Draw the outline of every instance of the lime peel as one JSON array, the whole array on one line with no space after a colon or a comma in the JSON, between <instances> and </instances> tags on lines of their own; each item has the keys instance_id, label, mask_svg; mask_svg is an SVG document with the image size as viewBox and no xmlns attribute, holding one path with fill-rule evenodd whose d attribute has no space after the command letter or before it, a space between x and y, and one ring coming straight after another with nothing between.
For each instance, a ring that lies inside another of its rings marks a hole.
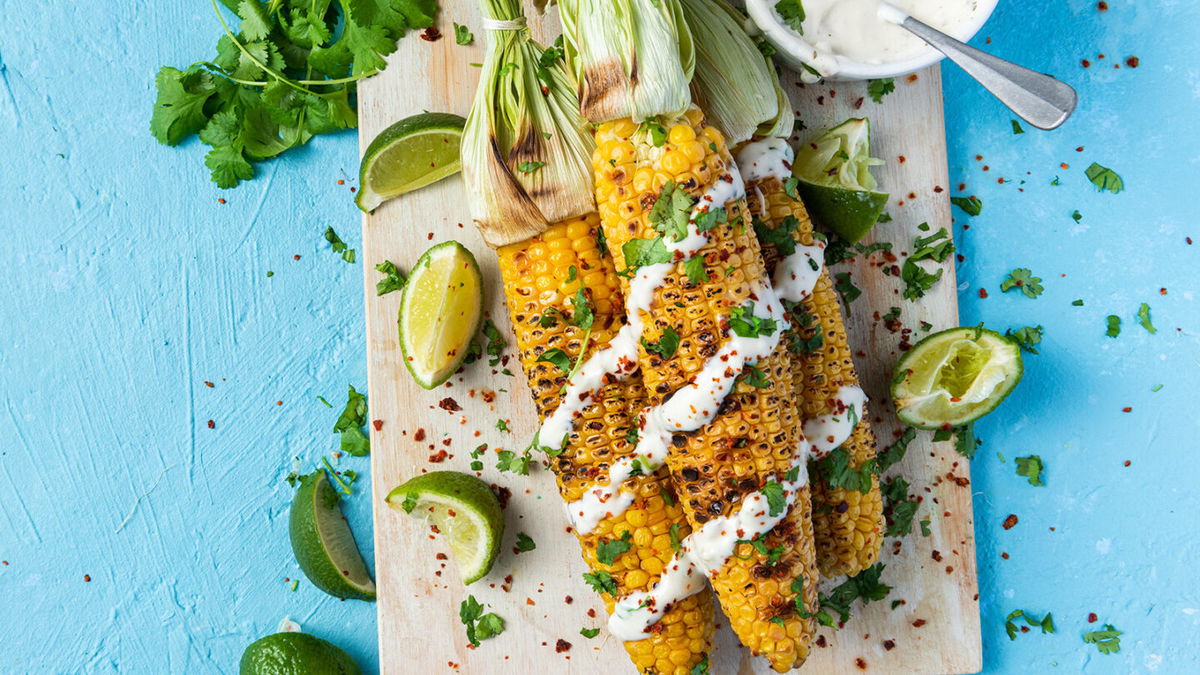
<instances>
[{"instance_id":1,"label":"lime peel","mask_svg":"<svg viewBox=\"0 0 1200 675\"><path fill-rule=\"evenodd\" d=\"M324 471L319 470L313 474L304 477L294 497L289 516L289 536L297 562L310 581L322 591L339 598L375 601L376 587L355 542L352 532L338 505L338 495L330 483Z\"/></svg>"},{"instance_id":2,"label":"lime peel","mask_svg":"<svg viewBox=\"0 0 1200 675\"><path fill-rule=\"evenodd\" d=\"M810 213L817 221L851 243L858 241L874 227L886 205L889 195L876 190L877 182L870 172L871 167L883 164L882 160L870 157L869 122L868 118L852 118L826 131L799 147L793 165L793 174L798 180L797 190Z\"/></svg>"},{"instance_id":3,"label":"lime peel","mask_svg":"<svg viewBox=\"0 0 1200 675\"><path fill-rule=\"evenodd\" d=\"M385 201L428 185L459 172L461 168L459 147L465 118L448 113L426 112L400 120L377 135L364 152L359 171L359 190L355 200L360 209L369 213Z\"/></svg>"},{"instance_id":4,"label":"lime peel","mask_svg":"<svg viewBox=\"0 0 1200 675\"><path fill-rule=\"evenodd\" d=\"M503 514L498 500L488 485L474 476L451 471L439 471L418 476L393 489L387 497L388 505L434 525L447 542L465 584L469 585L486 575L498 556L504 529Z\"/></svg>"},{"instance_id":5,"label":"lime peel","mask_svg":"<svg viewBox=\"0 0 1200 675\"><path fill-rule=\"evenodd\" d=\"M482 318L482 277L474 256L458 242L448 241L430 248L418 259L402 292L398 318L399 341L405 365L420 387L431 389L443 383L457 371L468 354L470 343L479 328Z\"/></svg>"}]
</instances>

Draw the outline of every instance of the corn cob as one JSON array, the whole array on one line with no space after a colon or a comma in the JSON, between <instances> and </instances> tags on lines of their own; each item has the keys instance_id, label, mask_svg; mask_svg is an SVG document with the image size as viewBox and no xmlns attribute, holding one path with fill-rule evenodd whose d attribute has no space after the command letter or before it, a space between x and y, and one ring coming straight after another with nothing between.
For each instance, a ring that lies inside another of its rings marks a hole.
<instances>
[{"instance_id":1,"label":"corn cob","mask_svg":"<svg viewBox=\"0 0 1200 675\"><path fill-rule=\"evenodd\" d=\"M666 460L693 528L737 512L746 497L773 481L783 482L803 441L791 379L791 356L781 342L775 352L757 363L758 386L744 378L738 381L711 421L692 433L674 433ZM650 406L657 406L694 380L730 333L729 318L733 309L760 298L755 294L768 280L756 238L750 228L745 199L740 196L726 204L711 204L711 209L727 208L728 221L707 231L707 241L695 256L703 260L705 281L691 281L684 261L676 260L643 316L642 342L638 354ZM659 237L649 215L667 185L682 187L694 200L721 180L729 180L733 164L721 132L703 123L703 114L695 108L663 125L666 135L658 145L628 117L598 125L593 163L601 224L618 268L629 269L624 246L633 240ZM812 617L818 597L808 486L796 488L794 503L781 520L756 543L742 542L710 578L735 633L754 653L765 655L776 670L783 672L805 661L815 627ZM660 350L672 330L679 336L678 348L664 356ZM621 287L628 294L631 282L624 280Z\"/></svg>"},{"instance_id":2,"label":"corn cob","mask_svg":"<svg viewBox=\"0 0 1200 675\"><path fill-rule=\"evenodd\" d=\"M541 418L545 420L561 403L566 376L555 364L538 360L548 349L561 349L574 362L593 353L614 335L624 318L619 286L612 264L596 244L598 217L594 215L555 224L534 239L498 249L499 264L521 360ZM691 530L675 497L666 467L647 475L636 477L627 486L637 495L632 505L620 515L602 520L590 533L578 533L585 561L593 571L608 572L616 583L615 592L601 594L611 614L616 598L652 587L674 553L672 538L685 537ZM634 451L628 435L645 397L637 375L604 385L576 421L561 454L550 459L561 495L568 503L578 501L598 481L606 481L610 464ZM632 660L641 672L665 675L685 675L709 654L714 628L713 604L708 589L677 602L660 620L646 639L623 643ZM588 295L595 318L586 348L583 330L568 320L574 311L571 301L580 287ZM619 539L631 532L631 549L607 565L599 561L597 552L600 542Z\"/></svg>"},{"instance_id":3,"label":"corn cob","mask_svg":"<svg viewBox=\"0 0 1200 675\"><path fill-rule=\"evenodd\" d=\"M832 413L840 388L858 386L859 382L849 348L839 299L827 270L823 268L810 296L800 303L793 326L797 338L791 342L795 359L795 391L800 398L804 419L808 420ZM826 576L855 575L874 564L878 558L883 537L884 521L878 477L871 473L869 488L864 491L829 486L828 478L815 469L812 474L813 517L819 570ZM802 202L788 195L778 177L770 176L747 184L750 211L761 217L761 225L774 230L790 216L795 219L791 235L797 244L813 246L814 239L811 221ZM876 456L876 441L865 409L858 411L859 420L850 438L839 447L848 453L850 468L859 469ZM772 271L780 253L774 245L763 243L764 258Z\"/></svg>"}]
</instances>

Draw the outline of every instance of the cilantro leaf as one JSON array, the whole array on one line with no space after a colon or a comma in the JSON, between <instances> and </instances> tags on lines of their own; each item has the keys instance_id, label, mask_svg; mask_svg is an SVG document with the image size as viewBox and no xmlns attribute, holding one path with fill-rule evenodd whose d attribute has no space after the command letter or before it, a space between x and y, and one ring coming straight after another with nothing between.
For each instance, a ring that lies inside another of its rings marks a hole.
<instances>
[{"instance_id":1,"label":"cilantro leaf","mask_svg":"<svg viewBox=\"0 0 1200 675\"><path fill-rule=\"evenodd\" d=\"M455 22L453 24L455 35L456 44L461 45L470 45L474 40L474 36L468 26L459 24Z\"/></svg>"},{"instance_id":2,"label":"cilantro leaf","mask_svg":"<svg viewBox=\"0 0 1200 675\"><path fill-rule=\"evenodd\" d=\"M862 293L861 289L854 285L851 279L851 274L848 272L842 272L834 275L835 282L834 287L842 297L844 301L847 305L859 297Z\"/></svg>"},{"instance_id":3,"label":"cilantro leaf","mask_svg":"<svg viewBox=\"0 0 1200 675\"><path fill-rule=\"evenodd\" d=\"M1019 457L1015 458L1017 475L1027 477L1029 484L1033 486L1043 486L1042 473L1044 467L1042 459L1037 455L1033 455L1026 457Z\"/></svg>"},{"instance_id":4,"label":"cilantro leaf","mask_svg":"<svg viewBox=\"0 0 1200 675\"><path fill-rule=\"evenodd\" d=\"M201 131L206 125L209 119L204 110L205 104L217 91L210 75L193 67L184 72L171 67L162 67L156 76L157 92L150 127L153 135L161 144L176 145L186 138Z\"/></svg>"},{"instance_id":5,"label":"cilantro leaf","mask_svg":"<svg viewBox=\"0 0 1200 675\"><path fill-rule=\"evenodd\" d=\"M926 291L930 290L941 278L944 270L940 268L934 273L928 272L910 259L906 259L901 269L901 280L906 284L902 294L905 299L912 300L924 297Z\"/></svg>"},{"instance_id":6,"label":"cilantro leaf","mask_svg":"<svg viewBox=\"0 0 1200 675\"><path fill-rule=\"evenodd\" d=\"M538 357L537 362L545 362L550 363L555 366L564 373L570 372L571 368L571 359L564 351L558 348L552 348L544 352Z\"/></svg>"},{"instance_id":7,"label":"cilantro leaf","mask_svg":"<svg viewBox=\"0 0 1200 675\"><path fill-rule=\"evenodd\" d=\"M750 386L761 389L769 387L771 382L767 377L765 372L754 365L747 365L744 371L739 377L739 382L744 382Z\"/></svg>"},{"instance_id":8,"label":"cilantro leaf","mask_svg":"<svg viewBox=\"0 0 1200 675\"><path fill-rule=\"evenodd\" d=\"M982 208L982 202L976 196L972 195L967 197L951 197L950 202L962 209L967 215L974 216L980 215Z\"/></svg>"},{"instance_id":9,"label":"cilantro leaf","mask_svg":"<svg viewBox=\"0 0 1200 675\"><path fill-rule=\"evenodd\" d=\"M1157 330L1153 325L1150 314L1150 308L1148 304L1143 302L1140 305L1136 316L1139 324L1150 334L1156 334Z\"/></svg>"},{"instance_id":10,"label":"cilantro leaf","mask_svg":"<svg viewBox=\"0 0 1200 675\"><path fill-rule=\"evenodd\" d=\"M696 255L684 261L684 270L688 277L690 283L696 285L710 281L710 276L706 268L704 256Z\"/></svg>"},{"instance_id":11,"label":"cilantro leaf","mask_svg":"<svg viewBox=\"0 0 1200 675\"><path fill-rule=\"evenodd\" d=\"M1110 624L1104 624L1103 630L1088 632L1083 634L1083 641L1088 644L1095 644L1099 652L1106 655L1114 654L1120 652L1120 641L1119 636L1123 634L1123 631L1118 630Z\"/></svg>"},{"instance_id":12,"label":"cilantro leaf","mask_svg":"<svg viewBox=\"0 0 1200 675\"><path fill-rule=\"evenodd\" d=\"M779 0L775 5L775 10L783 21L791 28L801 35L805 32L802 24L806 17L806 14L801 0Z\"/></svg>"},{"instance_id":13,"label":"cilantro leaf","mask_svg":"<svg viewBox=\"0 0 1200 675\"><path fill-rule=\"evenodd\" d=\"M523 476L529 474L529 467L532 457L528 449L526 449L519 456L516 452L508 450L501 450L497 452L497 459L496 470L503 472L508 472Z\"/></svg>"},{"instance_id":14,"label":"cilantro leaf","mask_svg":"<svg viewBox=\"0 0 1200 675\"><path fill-rule=\"evenodd\" d=\"M1011 120L1012 130L1013 135L1017 135L1025 133L1024 129L1016 119Z\"/></svg>"},{"instance_id":15,"label":"cilantro leaf","mask_svg":"<svg viewBox=\"0 0 1200 675\"><path fill-rule=\"evenodd\" d=\"M777 323L774 319L759 317L754 314L754 302L747 302L745 305L733 308L728 321L730 328L735 335L746 338L751 338L773 334L777 329Z\"/></svg>"},{"instance_id":16,"label":"cilantro leaf","mask_svg":"<svg viewBox=\"0 0 1200 675\"><path fill-rule=\"evenodd\" d=\"M584 579L597 593L606 593L610 595L615 595L618 589L617 584L609 572L601 570L592 572L582 574Z\"/></svg>"},{"instance_id":17,"label":"cilantro leaf","mask_svg":"<svg viewBox=\"0 0 1200 675\"><path fill-rule=\"evenodd\" d=\"M666 249L665 243L662 237L657 237L653 239L631 239L622 245L622 251L625 261L627 273L640 267L671 262L674 256Z\"/></svg>"},{"instance_id":18,"label":"cilantro leaf","mask_svg":"<svg viewBox=\"0 0 1200 675\"><path fill-rule=\"evenodd\" d=\"M781 256L790 256L796 252L796 243L791 234L800 226L799 220L791 215L787 215L773 228L764 221L756 218L752 221L755 233L764 246L774 246Z\"/></svg>"},{"instance_id":19,"label":"cilantro leaf","mask_svg":"<svg viewBox=\"0 0 1200 675\"><path fill-rule=\"evenodd\" d=\"M680 337L677 331L668 325L664 330L658 342L651 343L642 338L641 343L647 352L657 354L666 359L670 359L676 352L680 343Z\"/></svg>"},{"instance_id":20,"label":"cilantro leaf","mask_svg":"<svg viewBox=\"0 0 1200 675\"><path fill-rule=\"evenodd\" d=\"M1114 338L1118 337L1121 331L1121 320L1119 316L1115 315L1107 315L1106 320L1107 328L1105 333L1107 337Z\"/></svg>"},{"instance_id":21,"label":"cilantro leaf","mask_svg":"<svg viewBox=\"0 0 1200 675\"><path fill-rule=\"evenodd\" d=\"M915 439L916 431L913 427L906 427L900 437L879 454L876 461L876 471L881 474L902 460L907 450L909 444Z\"/></svg>"},{"instance_id":22,"label":"cilantro leaf","mask_svg":"<svg viewBox=\"0 0 1200 675\"><path fill-rule=\"evenodd\" d=\"M599 634L600 630L599 628L582 628L580 631L580 635L588 639L595 638Z\"/></svg>"},{"instance_id":23,"label":"cilantro leaf","mask_svg":"<svg viewBox=\"0 0 1200 675\"><path fill-rule=\"evenodd\" d=\"M706 654L701 661L691 668L689 675L709 675L709 656Z\"/></svg>"},{"instance_id":24,"label":"cilantro leaf","mask_svg":"<svg viewBox=\"0 0 1200 675\"><path fill-rule=\"evenodd\" d=\"M905 537L912 531L912 521L915 515L919 504L916 499L909 496L909 483L903 477L895 477L881 484L881 492L885 501L885 512L887 523L885 535L891 537Z\"/></svg>"},{"instance_id":25,"label":"cilantro leaf","mask_svg":"<svg viewBox=\"0 0 1200 675\"><path fill-rule=\"evenodd\" d=\"M692 207L693 201L684 188L668 180L651 209L648 216L649 221L656 230L661 233L666 241L675 242L685 239L688 233L687 228Z\"/></svg>"},{"instance_id":26,"label":"cilantro leaf","mask_svg":"<svg viewBox=\"0 0 1200 675\"><path fill-rule=\"evenodd\" d=\"M858 467L851 466L852 460L850 453L842 447L838 447L815 463L816 475L830 487L856 491L866 494L870 492L876 464L872 462L867 462Z\"/></svg>"},{"instance_id":27,"label":"cilantro leaf","mask_svg":"<svg viewBox=\"0 0 1200 675\"><path fill-rule=\"evenodd\" d=\"M1037 327L1026 326L1014 331L1010 329L1006 331L1006 335L1016 342L1022 350L1035 354L1039 353L1035 346L1041 343L1044 333L1042 325L1035 326Z\"/></svg>"},{"instance_id":28,"label":"cilantro leaf","mask_svg":"<svg viewBox=\"0 0 1200 675\"><path fill-rule=\"evenodd\" d=\"M775 517L781 514L786 507L786 498L784 492L783 486L779 483L772 479L765 484L760 490L768 504L768 516Z\"/></svg>"},{"instance_id":29,"label":"cilantro leaf","mask_svg":"<svg viewBox=\"0 0 1200 675\"><path fill-rule=\"evenodd\" d=\"M607 539L602 541L597 545L596 554L598 560L603 564L608 565L612 565L616 558L630 550L632 546L631 542L632 536L632 531L626 530L620 539Z\"/></svg>"},{"instance_id":30,"label":"cilantro leaf","mask_svg":"<svg viewBox=\"0 0 1200 675\"><path fill-rule=\"evenodd\" d=\"M1000 288L1001 292L1006 292L1014 288L1018 288L1026 297L1035 298L1041 295L1044 289L1040 282L1043 280L1039 277L1033 276L1031 270L1024 268L1018 268L1011 271L1006 279L1002 281Z\"/></svg>"},{"instance_id":31,"label":"cilantro leaf","mask_svg":"<svg viewBox=\"0 0 1200 675\"><path fill-rule=\"evenodd\" d=\"M1093 162L1086 170L1086 174L1089 180L1097 187L1098 191L1108 191L1114 194L1120 193L1124 188L1123 179L1113 170Z\"/></svg>"},{"instance_id":32,"label":"cilantro leaf","mask_svg":"<svg viewBox=\"0 0 1200 675\"><path fill-rule=\"evenodd\" d=\"M523 532L519 532L517 535L515 545L517 550L521 552L528 552L536 549L536 544L533 539Z\"/></svg>"},{"instance_id":33,"label":"cilantro leaf","mask_svg":"<svg viewBox=\"0 0 1200 675\"><path fill-rule=\"evenodd\" d=\"M385 277L377 282L376 288L378 296L401 290L406 282L405 276L401 273L393 262L387 260L375 266L376 271L383 273Z\"/></svg>"},{"instance_id":34,"label":"cilantro leaf","mask_svg":"<svg viewBox=\"0 0 1200 675\"><path fill-rule=\"evenodd\" d=\"M489 366L493 367L499 365L502 359L503 350L507 343L502 334L495 325L490 318L484 320L482 331L487 340L485 348L485 352L489 357Z\"/></svg>"},{"instance_id":35,"label":"cilantro leaf","mask_svg":"<svg viewBox=\"0 0 1200 675\"><path fill-rule=\"evenodd\" d=\"M927 237L917 237L914 241L914 251L908 259L913 262L930 259L940 263L945 261L956 249L945 228L940 228L936 233Z\"/></svg>"},{"instance_id":36,"label":"cilantro leaf","mask_svg":"<svg viewBox=\"0 0 1200 675\"><path fill-rule=\"evenodd\" d=\"M883 97L895 90L894 78L890 78L872 79L868 81L867 89L869 97L877 104L882 103Z\"/></svg>"},{"instance_id":37,"label":"cilantro leaf","mask_svg":"<svg viewBox=\"0 0 1200 675\"><path fill-rule=\"evenodd\" d=\"M340 449L354 456L364 456L369 454L369 439L360 428L366 424L367 405L366 397L355 390L354 386L349 386L346 406L335 423L333 431L341 434Z\"/></svg>"}]
</instances>

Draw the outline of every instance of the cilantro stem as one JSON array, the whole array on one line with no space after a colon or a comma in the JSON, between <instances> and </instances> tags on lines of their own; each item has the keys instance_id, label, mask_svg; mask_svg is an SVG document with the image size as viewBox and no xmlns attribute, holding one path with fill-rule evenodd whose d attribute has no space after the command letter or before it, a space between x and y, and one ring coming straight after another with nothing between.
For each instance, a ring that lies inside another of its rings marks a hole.
<instances>
[{"instance_id":1,"label":"cilantro stem","mask_svg":"<svg viewBox=\"0 0 1200 675\"><path fill-rule=\"evenodd\" d=\"M251 54L231 30L220 11L217 0L210 0L213 9L227 36L248 59L259 67L265 72L273 76L278 80L300 91L315 96L319 95L279 73L260 61ZM251 86L265 86L269 83L264 82L260 85L256 84Z\"/></svg>"},{"instance_id":2,"label":"cilantro stem","mask_svg":"<svg viewBox=\"0 0 1200 675\"><path fill-rule=\"evenodd\" d=\"M580 349L579 355L571 369L568 373L566 378L566 382L561 391L565 393L567 387L576 373L582 365L586 351L589 345L592 330L590 326L585 332Z\"/></svg>"},{"instance_id":3,"label":"cilantro stem","mask_svg":"<svg viewBox=\"0 0 1200 675\"><path fill-rule=\"evenodd\" d=\"M349 486L341 478L331 465L326 457L322 457L322 462L330 475L339 487L341 493L348 496L353 494L353 493Z\"/></svg>"}]
</instances>

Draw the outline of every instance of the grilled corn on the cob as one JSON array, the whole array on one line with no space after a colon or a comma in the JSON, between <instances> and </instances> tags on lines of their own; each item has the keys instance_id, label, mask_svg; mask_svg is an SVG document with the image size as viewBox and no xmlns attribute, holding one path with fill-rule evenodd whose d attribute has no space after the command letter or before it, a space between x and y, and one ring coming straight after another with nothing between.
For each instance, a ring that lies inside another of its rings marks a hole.
<instances>
[{"instance_id":1,"label":"grilled corn on the cob","mask_svg":"<svg viewBox=\"0 0 1200 675\"><path fill-rule=\"evenodd\" d=\"M498 249L501 274L521 361L541 417L544 421L561 403L567 375L553 361L539 360L551 350L560 349L573 364L588 357L607 342L619 328L624 315L619 286L611 261L604 257L596 242L598 218L594 215L556 224L538 237ZM613 583L602 595L611 614L616 599L635 591L644 591L657 582L674 553L673 542L691 532L664 467L633 479L626 485L636 498L624 513L603 520L588 533L578 533L586 562L594 572L608 573ZM593 395L576 420L561 453L549 459L562 496L568 503L578 502L599 481L606 481L609 467L617 460L632 454L631 432L645 397L637 375L609 382ZM623 643L640 672L664 675L684 675L705 658L711 648L714 620L710 593L706 590L679 601L665 613L646 639ZM574 299L581 288L594 315L590 335L578 325ZM629 550L605 562L599 552L601 542L621 541L629 533Z\"/></svg>"},{"instance_id":2,"label":"grilled corn on the cob","mask_svg":"<svg viewBox=\"0 0 1200 675\"><path fill-rule=\"evenodd\" d=\"M699 428L670 433L666 460L693 528L733 521L743 506L751 508L751 498L786 483L794 486L789 493L790 506L763 536L739 535L732 554L708 570L727 617L742 642L783 672L805 660L813 633L817 578L808 488L804 480L795 481L796 454L803 442L791 379L791 356L783 344L743 371L742 360L722 351L748 322L752 333L767 334L770 320L751 305L773 296L743 196L729 185L740 183L721 132L703 123L703 114L694 108L681 117L644 126L626 118L598 125L593 163L601 224L618 267L633 275L652 260L664 230L662 199L673 209L701 200L691 218L706 239L689 262L675 258L653 295L630 303L640 307L643 329L638 356L650 406L660 406L690 387L705 387L719 353L730 358L732 373L716 362L718 377L738 376L731 392L708 401L710 409L690 411L709 421ZM636 292L628 279L621 284L626 293ZM689 198L675 201L680 190Z\"/></svg>"},{"instance_id":3,"label":"grilled corn on the cob","mask_svg":"<svg viewBox=\"0 0 1200 675\"><path fill-rule=\"evenodd\" d=\"M857 387L859 383L848 343L839 299L827 270L822 269L811 294L792 310L795 339L790 341L795 360L795 392L800 399L804 420L811 420L837 412L839 392L845 387ZM818 565L822 574L829 577L844 575L853 576L877 562L884 534L884 521L878 477L871 473L861 490L832 486L817 462L812 473L813 515ZM804 246L813 246L815 242L811 220L799 199L788 195L778 177L767 176L747 184L750 209L759 219L758 227L776 230L782 226L790 230L791 241ZM876 441L864 407L855 412L859 419L850 437L838 449L848 454L850 468L857 470L876 456ZM781 254L772 237L764 237L763 255L772 271Z\"/></svg>"}]
</instances>

